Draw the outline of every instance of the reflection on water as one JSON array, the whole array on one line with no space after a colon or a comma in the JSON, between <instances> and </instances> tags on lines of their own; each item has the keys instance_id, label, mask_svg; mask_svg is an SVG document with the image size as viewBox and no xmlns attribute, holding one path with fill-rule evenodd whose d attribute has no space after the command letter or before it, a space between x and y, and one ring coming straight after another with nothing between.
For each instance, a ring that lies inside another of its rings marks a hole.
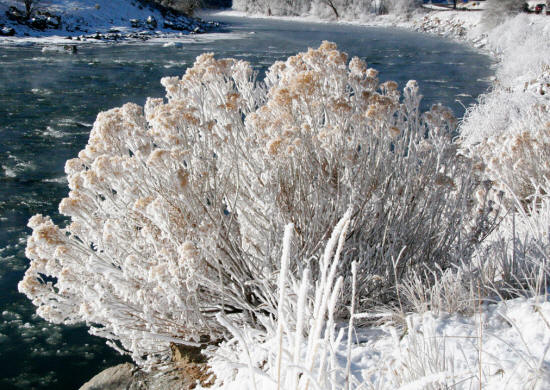
<instances>
[{"instance_id":1,"label":"reflection on water","mask_svg":"<svg viewBox=\"0 0 550 390\"><path fill-rule=\"evenodd\" d=\"M249 60L261 74L276 60L282 60L309 47L318 47L322 40L336 41L340 49L362 58L379 71L381 80L397 80L402 87L411 78L418 80L424 97L424 108L438 101L450 106L460 116L476 96L487 88L492 65L487 58L458 44L405 31L326 24L310 24L259 19L253 20L225 17L226 32L186 38L176 43L161 41L142 44L97 45L80 47L77 55L34 47L16 47L0 48L0 364L0 388L76 388L101 369L124 360L100 340L87 335L85 328L57 326L35 318L33 305L17 292L17 285L27 265L24 254L25 240L29 231L25 226L29 217L36 213L51 215L58 222L57 204L68 191L63 169L66 160L75 156L84 146L96 114L129 101L143 105L147 96L163 96L163 90L159 82L162 76L181 75L198 54L211 51L220 56Z\"/></svg>"}]
</instances>

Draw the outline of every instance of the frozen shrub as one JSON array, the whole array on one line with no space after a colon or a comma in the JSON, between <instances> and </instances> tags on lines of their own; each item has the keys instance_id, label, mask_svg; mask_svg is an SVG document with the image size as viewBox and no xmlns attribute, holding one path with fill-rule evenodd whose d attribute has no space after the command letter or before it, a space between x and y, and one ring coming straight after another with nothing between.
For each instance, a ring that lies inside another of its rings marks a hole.
<instances>
[{"instance_id":1,"label":"frozen shrub","mask_svg":"<svg viewBox=\"0 0 550 390\"><path fill-rule=\"evenodd\" d=\"M479 104L468 110L461 128L461 147L464 153L479 162L478 166L485 177L493 182L496 193L502 192L507 207L513 206L517 197L524 203L535 194L538 187L545 186L550 174L548 163L550 148L550 61L547 53L550 51L550 32L546 23L539 21L533 24L528 15L517 15L498 26L489 33L487 38L489 46L500 55L502 62L497 74L499 80L491 93L483 97Z\"/></svg>"},{"instance_id":2,"label":"frozen shrub","mask_svg":"<svg viewBox=\"0 0 550 390\"><path fill-rule=\"evenodd\" d=\"M483 158L487 175L495 181L501 191L507 194L509 198L516 196L526 202L535 195L540 185L548 182L550 178L550 122L540 128L509 135L502 135L488 138L482 143L476 146L476 150Z\"/></svg>"},{"instance_id":3,"label":"frozen shrub","mask_svg":"<svg viewBox=\"0 0 550 390\"><path fill-rule=\"evenodd\" d=\"M494 183L494 192L503 194L505 200L504 204L512 208L517 198L524 202L529 202L529 198L535 195L541 186L546 186L550 176L550 105L549 92L550 73L547 69L536 78L525 83L523 90L504 88L500 88L482 99L482 103L469 111L461 128L461 147L463 152L478 162L477 166L484 177Z\"/></svg>"},{"instance_id":4,"label":"frozen shrub","mask_svg":"<svg viewBox=\"0 0 550 390\"><path fill-rule=\"evenodd\" d=\"M546 295L548 291L548 278L550 274L549 262L550 256L550 226L548 222L550 218L550 198L548 194L548 185L537 188L536 195L529 196L529 202L516 197L514 202L509 202L507 206L510 210L502 221L479 248L476 255L479 272L479 279L495 294L505 298L519 296L527 296Z\"/></svg>"},{"instance_id":5,"label":"frozen shrub","mask_svg":"<svg viewBox=\"0 0 550 390\"><path fill-rule=\"evenodd\" d=\"M490 94L483 96L479 104L468 110L460 129L460 151L473 159L481 176L489 185L477 191L476 198L482 201L490 200L496 209L500 209L503 220L492 232L475 256L480 279L503 296L540 293L546 286L548 250L548 218L547 214L550 146L550 61L548 55L550 49L548 24L543 20L523 14L512 17L488 32L487 40L489 47L500 55L502 63L497 72L497 82Z\"/></svg>"},{"instance_id":6,"label":"frozen shrub","mask_svg":"<svg viewBox=\"0 0 550 390\"><path fill-rule=\"evenodd\" d=\"M265 152L251 168L261 170L262 174L251 186L264 209L258 209L254 201L247 200L238 208L243 241L257 252L258 257L277 259L279 248L270 240L265 239L267 232L279 232L287 221L294 223L299 256L305 260L315 259L319 244L327 235L328 227L334 225L350 204L356 207L343 256L344 270L349 270L349 262L354 259L359 265L360 302L363 307L394 299L393 283L416 268L432 262L447 268L456 255L464 257L476 231L466 231L464 220L469 221L470 197L475 186L468 172L468 163L457 156L451 137L455 121L449 111L437 105L423 116L419 111L418 87L414 81L407 84L402 102L395 83L378 84L375 72L356 59L350 62L348 71L345 66L346 57L327 46L318 51L310 51L273 66L266 77L270 100L261 108L247 118L247 129L265 144ZM317 272L314 260L309 260L314 278ZM300 271L309 264L297 262L294 266ZM262 226L266 213L271 218Z\"/></svg>"},{"instance_id":7,"label":"frozen shrub","mask_svg":"<svg viewBox=\"0 0 550 390\"><path fill-rule=\"evenodd\" d=\"M487 42L490 48L498 54L501 59L497 72L498 86L514 89L532 81L537 80L547 85L550 60L548 53L550 49L550 30L547 23L543 17L533 19L533 15L520 14L514 17L510 18L487 33ZM546 72L546 81L540 78Z\"/></svg>"},{"instance_id":8,"label":"frozen shrub","mask_svg":"<svg viewBox=\"0 0 550 390\"><path fill-rule=\"evenodd\" d=\"M260 318L277 318L279 309L276 286L280 271L281 237L285 225L291 221L294 230L293 257L285 266L289 273L301 275L307 269L313 284L320 283L326 271L321 262L323 243L349 208L349 225L339 250L340 265L337 269L344 290L351 285L351 261L357 265L357 308L362 311L380 303L392 304L396 298L395 284L412 273L437 265L443 270L460 257L468 259L474 245L484 233L483 212L474 215L472 197L476 189L468 160L458 154L451 138L456 122L449 110L437 105L423 115L419 110L420 98L416 82L410 81L401 95L395 82L378 83L377 73L358 58L350 60L332 44L326 43L273 65L260 85L248 63L231 59L215 59L212 54L201 55L183 77L163 78L167 99L149 99L143 109L133 103L98 114L86 148L65 165L71 192L60 204L60 212L72 219L68 227L58 227L47 217L36 215L28 222L33 231L25 252L32 262L18 288L34 302L41 317L57 323L87 322L94 333L109 339L114 347L127 352L143 366L168 359L170 343L198 345L222 337L225 331L216 318L218 312L230 317L234 325L261 328ZM350 316L343 306L335 306L334 318Z\"/></svg>"}]
</instances>

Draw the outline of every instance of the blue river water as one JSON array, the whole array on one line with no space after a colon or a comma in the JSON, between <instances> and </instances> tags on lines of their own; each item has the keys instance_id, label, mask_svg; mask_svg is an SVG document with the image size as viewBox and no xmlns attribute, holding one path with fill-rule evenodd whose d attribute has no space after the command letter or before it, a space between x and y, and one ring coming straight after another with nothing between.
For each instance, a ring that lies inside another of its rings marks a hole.
<instances>
[{"instance_id":1,"label":"blue river water","mask_svg":"<svg viewBox=\"0 0 550 390\"><path fill-rule=\"evenodd\" d=\"M477 96L487 90L492 72L492 63L489 58L465 46L443 39L395 29L224 17L224 30L219 33L191 36L175 43L157 42L80 45L76 56L57 47L38 45L19 47L0 47L0 389L75 389L103 368L128 360L105 345L104 340L88 335L84 326L62 326L50 324L35 316L33 304L17 291L17 285L29 263L24 254L26 239L30 231L26 226L29 217L38 213L52 216L57 222L64 223L57 211L57 204L69 192L63 169L66 160L75 156L85 145L96 114L129 101L143 105L147 96L161 97L164 93L159 81L162 76L182 75L198 54L214 51L218 57L234 57L250 61L261 74L274 62L320 44L324 39L336 42L341 50L362 58L379 71L381 80L396 80L402 87L410 79L417 79L424 97L424 109L437 102L450 106L459 117L463 115L465 107L472 104Z\"/></svg>"}]
</instances>

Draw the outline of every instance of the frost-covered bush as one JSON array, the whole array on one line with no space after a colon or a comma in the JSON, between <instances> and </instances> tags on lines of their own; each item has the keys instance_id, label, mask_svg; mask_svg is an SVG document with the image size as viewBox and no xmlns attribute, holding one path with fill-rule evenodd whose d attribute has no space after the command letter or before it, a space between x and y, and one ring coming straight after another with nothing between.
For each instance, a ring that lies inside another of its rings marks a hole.
<instances>
[{"instance_id":1,"label":"frost-covered bush","mask_svg":"<svg viewBox=\"0 0 550 390\"><path fill-rule=\"evenodd\" d=\"M222 312L237 326L263 327L258 319L277 315L280 301L275 289L280 271L281 237L286 223L294 224L293 257L286 266L290 273L300 275L307 269L313 285L323 279L322 249L333 228L349 208L349 226L341 247L339 272L343 289L351 287L351 261L357 262L357 310L396 302L396 284L415 272L436 266L444 270L458 259L466 259L485 232L484 209L479 214L471 198L477 189L468 160L458 154L451 138L456 122L449 110L437 105L423 115L419 110L420 95L415 81L408 82L402 97L395 82L378 83L377 73L358 58L349 59L331 43L326 43L271 66L263 83L257 83L249 63L230 59L215 59L212 54L201 55L183 77L163 78L167 99L148 99L144 108L131 103L98 115L85 150L65 164L71 193L59 204L60 212L72 219L67 227L57 227L50 218L36 215L28 222L33 231L25 252L32 262L19 286L38 308L38 315L57 323L87 322L93 333L105 337L119 350L130 352L136 361L145 365L168 359L170 343L198 345L223 336L225 330L215 317ZM350 316L344 306L337 306L334 318Z\"/></svg>"},{"instance_id":2,"label":"frost-covered bush","mask_svg":"<svg viewBox=\"0 0 550 390\"><path fill-rule=\"evenodd\" d=\"M514 202L506 202L508 211L506 216L478 249L475 256L479 260L472 262L478 264L480 284L484 284L492 294L483 295L498 295L502 298L513 296L523 296L548 295L550 268L550 202L549 189L548 185L539 188L527 200L516 197Z\"/></svg>"},{"instance_id":3,"label":"frost-covered bush","mask_svg":"<svg viewBox=\"0 0 550 390\"><path fill-rule=\"evenodd\" d=\"M548 162L550 147L550 57L550 30L546 21L538 18L532 20L526 15L518 15L494 29L487 37L489 46L501 56L502 64L497 72L498 82L491 93L483 97L479 104L468 110L461 126L461 143L464 153L479 161L486 178L494 182L496 191L502 191L509 203L517 197L525 201L541 186L545 186L550 174Z\"/></svg>"},{"instance_id":4,"label":"frost-covered bush","mask_svg":"<svg viewBox=\"0 0 550 390\"><path fill-rule=\"evenodd\" d=\"M498 54L501 60L497 72L498 85L507 88L512 88L523 85L539 78L543 72L550 70L550 28L545 16L522 14L507 18L509 19L487 32L487 42L491 50Z\"/></svg>"},{"instance_id":5,"label":"frost-covered bush","mask_svg":"<svg viewBox=\"0 0 550 390\"><path fill-rule=\"evenodd\" d=\"M479 166L486 178L494 182L496 192L502 192L509 205L515 202L514 196L526 202L530 196L534 195L538 187L545 186L549 176L548 156L550 152L549 134L550 124L550 44L550 31L547 21L542 17L523 15L512 17L490 31L487 36L488 46L498 54L502 62L497 72L498 81L491 92L482 98L479 104L468 110L461 126L461 146L465 154L479 161Z\"/></svg>"}]
</instances>

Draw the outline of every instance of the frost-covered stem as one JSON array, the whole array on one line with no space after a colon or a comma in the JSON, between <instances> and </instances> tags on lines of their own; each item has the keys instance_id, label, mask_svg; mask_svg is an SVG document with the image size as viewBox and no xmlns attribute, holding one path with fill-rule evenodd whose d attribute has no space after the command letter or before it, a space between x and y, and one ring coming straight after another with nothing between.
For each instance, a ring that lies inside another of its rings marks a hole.
<instances>
[{"instance_id":1,"label":"frost-covered stem","mask_svg":"<svg viewBox=\"0 0 550 390\"><path fill-rule=\"evenodd\" d=\"M314 323L308 339L308 352L306 358L306 367L308 371L312 370L314 365L323 326L325 322L324 318L333 288L333 282L337 267L341 251L343 247L348 226L349 226L352 210L350 208L336 226L329 241L326 246L323 258L324 267L328 268L329 259L337 243L336 251L333 257L330 272L326 278L326 282L320 284L317 288L323 287L320 300L316 300L316 304L319 303L319 307L314 307ZM306 379L305 385L305 389L308 390L308 379Z\"/></svg>"},{"instance_id":2,"label":"frost-covered stem","mask_svg":"<svg viewBox=\"0 0 550 390\"><path fill-rule=\"evenodd\" d=\"M478 315L479 319L478 334L478 364L479 386L479 390L483 389L482 388L482 359L483 337L483 320L482 315L481 292L481 288L478 281L478 287L477 285L478 293Z\"/></svg>"},{"instance_id":3,"label":"frost-covered stem","mask_svg":"<svg viewBox=\"0 0 550 390\"><path fill-rule=\"evenodd\" d=\"M338 366L336 355L336 351L340 343L336 341L334 336L335 332L334 313L343 283L343 278L341 275L337 280L331 295L329 303L328 312L328 322L326 328L326 332L328 332L328 336L330 352L330 362L331 382L333 390L336 385L336 374ZM325 376L328 373L324 373Z\"/></svg>"},{"instance_id":4,"label":"frost-covered stem","mask_svg":"<svg viewBox=\"0 0 550 390\"><path fill-rule=\"evenodd\" d=\"M286 289L285 284L287 275L290 253L290 244L292 237L292 233L294 228L294 224L288 224L285 228L283 243L283 247L281 259L281 268L279 272L279 290L278 313L278 319L277 338L278 342L277 361L277 389L280 389L281 373L281 364L283 349L283 323L285 315L284 307L285 301L285 293Z\"/></svg>"},{"instance_id":5,"label":"frost-covered stem","mask_svg":"<svg viewBox=\"0 0 550 390\"><path fill-rule=\"evenodd\" d=\"M404 314L403 307L401 300L399 288L399 281L397 273L397 267L402 255L406 248L406 246L404 246L399 253L399 254L396 260L392 255L392 262L395 285L395 288L401 314Z\"/></svg>"},{"instance_id":6,"label":"frost-covered stem","mask_svg":"<svg viewBox=\"0 0 550 390\"><path fill-rule=\"evenodd\" d=\"M303 273L298 297L297 310L297 318L295 335L293 357L293 361L296 366L298 366L300 362L300 352L302 348L302 344L304 323L307 300L307 293L309 289L309 278L310 272L309 268L306 268ZM299 376L299 372L297 372L293 379L293 389L298 390Z\"/></svg>"},{"instance_id":7,"label":"frost-covered stem","mask_svg":"<svg viewBox=\"0 0 550 390\"><path fill-rule=\"evenodd\" d=\"M248 362L248 367L250 372L251 378L253 385L253 389L257 390L253 364L252 359L248 345L246 341L238 328L237 328L228 320L222 315L218 314L216 317L218 321L232 333L239 341L241 345L245 350L247 356Z\"/></svg>"},{"instance_id":8,"label":"frost-covered stem","mask_svg":"<svg viewBox=\"0 0 550 390\"><path fill-rule=\"evenodd\" d=\"M350 317L348 322L347 343L346 367L345 388L347 390L351 390L350 369L351 371L351 350L352 344L353 326L354 326L353 322L355 314L356 285L357 275L357 262L353 261L351 265L352 275L352 292L351 296Z\"/></svg>"}]
</instances>

